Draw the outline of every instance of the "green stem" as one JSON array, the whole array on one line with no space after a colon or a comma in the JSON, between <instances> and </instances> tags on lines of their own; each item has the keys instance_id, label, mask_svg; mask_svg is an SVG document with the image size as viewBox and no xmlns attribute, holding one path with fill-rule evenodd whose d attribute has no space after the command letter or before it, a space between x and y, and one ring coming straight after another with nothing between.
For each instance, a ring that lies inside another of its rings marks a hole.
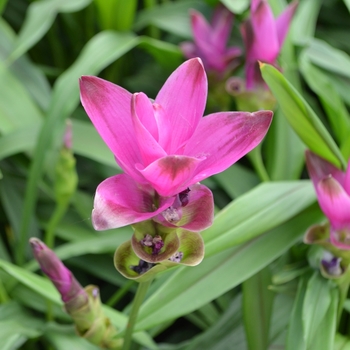
<instances>
[{"instance_id":1,"label":"green stem","mask_svg":"<svg viewBox=\"0 0 350 350\"><path fill-rule=\"evenodd\" d=\"M148 280L149 281L139 283L139 284L133 303L131 311L126 329L124 338L124 342L122 350L129 350L131 345L132 339L133 330L136 322L139 309L143 301L147 291L152 282L152 279Z\"/></svg>"},{"instance_id":2,"label":"green stem","mask_svg":"<svg viewBox=\"0 0 350 350\"><path fill-rule=\"evenodd\" d=\"M261 181L266 182L270 181L270 178L267 172L261 156L261 146L259 145L248 154L248 156L252 163Z\"/></svg>"},{"instance_id":3,"label":"green stem","mask_svg":"<svg viewBox=\"0 0 350 350\"><path fill-rule=\"evenodd\" d=\"M10 299L2 282L0 278L0 304L5 303L10 300Z\"/></svg>"},{"instance_id":4,"label":"green stem","mask_svg":"<svg viewBox=\"0 0 350 350\"><path fill-rule=\"evenodd\" d=\"M155 39L159 39L160 37L160 32L159 28L158 28L153 25L149 25L148 30L147 28L148 36L153 38ZM144 5L145 9L150 9L158 5L156 0L144 0Z\"/></svg>"},{"instance_id":5,"label":"green stem","mask_svg":"<svg viewBox=\"0 0 350 350\"><path fill-rule=\"evenodd\" d=\"M55 234L55 230L57 226L66 212L69 201L70 200L66 201L62 201L58 202L56 206L53 214L50 219L49 223L48 223L45 235L45 243L48 247L52 249L54 246Z\"/></svg>"},{"instance_id":6,"label":"green stem","mask_svg":"<svg viewBox=\"0 0 350 350\"><path fill-rule=\"evenodd\" d=\"M111 307L112 307L127 293L134 284L135 283L133 280L129 280L122 288L118 289L116 293L114 293L110 299L105 304Z\"/></svg>"},{"instance_id":7,"label":"green stem","mask_svg":"<svg viewBox=\"0 0 350 350\"><path fill-rule=\"evenodd\" d=\"M347 297L349 289L350 283L350 271L348 266L347 272L346 272L344 277L340 283L338 283L339 291L339 299L337 317L337 321L338 327L340 321L343 309L344 303Z\"/></svg>"}]
</instances>

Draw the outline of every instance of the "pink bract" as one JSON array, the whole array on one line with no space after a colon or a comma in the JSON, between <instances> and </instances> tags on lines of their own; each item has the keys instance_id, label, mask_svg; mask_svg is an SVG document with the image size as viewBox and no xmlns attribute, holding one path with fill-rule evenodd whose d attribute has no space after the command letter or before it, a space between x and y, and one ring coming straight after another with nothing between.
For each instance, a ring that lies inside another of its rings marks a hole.
<instances>
[{"instance_id":1,"label":"pink bract","mask_svg":"<svg viewBox=\"0 0 350 350\"><path fill-rule=\"evenodd\" d=\"M258 61L274 65L277 65L276 61L282 47L284 41L289 29L290 23L297 7L298 3L296 2L291 3L275 20L271 8L266 0L252 0L250 18L241 25L241 32L246 50L246 62L245 66L246 78L246 87L248 90L252 89L257 85L264 84L258 66Z\"/></svg>"},{"instance_id":2,"label":"pink bract","mask_svg":"<svg viewBox=\"0 0 350 350\"><path fill-rule=\"evenodd\" d=\"M346 172L343 172L322 158L310 151L306 151L307 167L316 191L320 207L329 220L331 225L331 229L330 236L332 244L342 249L350 249L350 159Z\"/></svg>"},{"instance_id":3,"label":"pink bract","mask_svg":"<svg viewBox=\"0 0 350 350\"><path fill-rule=\"evenodd\" d=\"M209 71L217 72L220 75L230 68L234 68L236 64L234 62L241 54L241 49L237 47L226 47L231 31L234 17L232 13L222 5L218 5L214 12L211 23L208 23L204 16L199 12L195 10L191 10L190 14L191 18L191 24L194 43L190 42L184 42L179 45L185 57L188 58L200 57L203 61L205 68Z\"/></svg>"}]
</instances>

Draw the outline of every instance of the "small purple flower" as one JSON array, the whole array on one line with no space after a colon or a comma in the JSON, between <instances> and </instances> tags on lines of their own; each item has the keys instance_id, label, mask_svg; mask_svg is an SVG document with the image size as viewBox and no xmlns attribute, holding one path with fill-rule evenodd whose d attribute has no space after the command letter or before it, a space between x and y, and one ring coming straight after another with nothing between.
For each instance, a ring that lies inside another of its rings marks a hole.
<instances>
[{"instance_id":1,"label":"small purple flower","mask_svg":"<svg viewBox=\"0 0 350 350\"><path fill-rule=\"evenodd\" d=\"M208 72L215 72L220 75L221 75L230 69L234 69L237 65L237 59L241 54L241 49L237 47L226 47L227 43L229 39L233 23L234 16L227 8L222 5L218 5L213 15L211 23L208 23L203 15L199 12L195 10L191 10L190 14L194 43L190 42L184 42L179 45L185 57L190 58L199 57L203 60L204 66Z\"/></svg>"},{"instance_id":2,"label":"small purple flower","mask_svg":"<svg viewBox=\"0 0 350 350\"><path fill-rule=\"evenodd\" d=\"M207 78L201 60L197 58L186 61L170 76L153 102L143 93L132 94L118 86L96 77L87 76L81 78L80 83L82 104L100 135L114 154L117 162L125 173L108 178L99 185L96 192L92 220L95 229L102 230L119 227L155 218L159 221L163 221L172 227L180 226L188 230L199 231L211 225L213 217L213 200L211 191L198 182L229 167L260 143L268 130L273 115L272 111L244 112L223 112L211 114L203 118L207 94ZM169 214L176 211L178 216L173 220Z\"/></svg>"},{"instance_id":3,"label":"small purple flower","mask_svg":"<svg viewBox=\"0 0 350 350\"><path fill-rule=\"evenodd\" d=\"M321 263L326 273L331 276L340 276L343 272L342 268L340 264L341 260L341 258L333 256L332 254L326 251L325 250Z\"/></svg>"},{"instance_id":4,"label":"small purple flower","mask_svg":"<svg viewBox=\"0 0 350 350\"><path fill-rule=\"evenodd\" d=\"M241 32L246 50L246 62L245 66L246 82L246 89L249 90L253 89L257 86L265 86L258 65L258 61L277 66L276 61L282 47L284 41L289 29L289 26L298 4L297 2L291 3L275 20L271 8L266 0L251 0L250 17L241 25Z\"/></svg>"},{"instance_id":5,"label":"small purple flower","mask_svg":"<svg viewBox=\"0 0 350 350\"><path fill-rule=\"evenodd\" d=\"M309 174L313 182L321 209L330 221L330 240L333 245L341 249L350 250L350 159L346 172L343 172L327 161L310 151L306 151L306 161Z\"/></svg>"}]
</instances>

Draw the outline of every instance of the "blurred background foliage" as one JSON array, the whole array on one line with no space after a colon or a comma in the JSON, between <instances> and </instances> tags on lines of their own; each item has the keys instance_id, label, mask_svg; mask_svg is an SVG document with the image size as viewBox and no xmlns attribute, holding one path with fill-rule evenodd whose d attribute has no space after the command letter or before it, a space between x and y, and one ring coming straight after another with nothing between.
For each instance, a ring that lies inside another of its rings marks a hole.
<instances>
[{"instance_id":1,"label":"blurred background foliage","mask_svg":"<svg viewBox=\"0 0 350 350\"><path fill-rule=\"evenodd\" d=\"M124 328L136 284L121 277L113 267L112 256L117 246L128 239L132 233L129 227L96 233L90 222L94 191L102 180L120 171L111 154L98 135L79 103L78 79L82 75L97 75L124 87L132 92L143 91L153 98L168 76L184 59L177 44L192 37L188 9L195 8L209 18L218 0L184 0L94 0L0 0L0 41L0 333L1 349L95 349L92 345L75 336L69 317L62 311L60 298L47 279L37 273L38 268L29 251L28 238L40 237L50 244L83 285L94 283L99 286L106 313L120 330ZM305 100L296 95L286 102L270 86L282 108L277 108L274 122L262 148L262 157L271 182L263 183L247 158L204 182L213 190L218 213L214 225L202 233L206 244L206 258L199 267L173 269L160 275L150 289L136 326L133 349L258 349L345 349L349 347L349 302L345 301L343 313L337 312L339 294L333 283L321 277L318 267L320 251L301 243L304 232L311 225L325 220L316 202L314 191L304 169L304 148L302 130L293 131L288 124L292 102L304 107L306 102L326 127L327 134L336 141L332 150L321 134L314 147L334 155L338 151L348 160L350 153L350 40L350 0L301 0L280 60L284 75ZM230 42L242 47L239 26L249 13L249 0L221 0L236 16ZM63 138L68 118L72 124L72 153L75 157L78 183L74 185L75 168L62 161ZM270 4L276 15L287 5L285 0L270 0ZM71 180L73 184L66 194L58 189ZM281 78L276 78L276 91L281 91ZM231 97L230 108L236 110L236 102ZM236 74L242 76L243 61ZM295 112L297 119L306 117Z\"/></svg>"}]
</instances>

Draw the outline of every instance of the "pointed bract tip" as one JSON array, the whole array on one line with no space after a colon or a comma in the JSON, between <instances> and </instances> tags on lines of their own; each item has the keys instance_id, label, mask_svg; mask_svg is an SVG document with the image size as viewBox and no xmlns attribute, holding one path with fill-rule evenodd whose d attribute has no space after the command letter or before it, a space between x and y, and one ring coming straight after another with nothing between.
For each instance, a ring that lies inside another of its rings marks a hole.
<instances>
[{"instance_id":1,"label":"pointed bract tip","mask_svg":"<svg viewBox=\"0 0 350 350\"><path fill-rule=\"evenodd\" d=\"M34 237L29 239L29 242L31 246L32 250L34 254L46 249L48 249L48 247L39 239Z\"/></svg>"},{"instance_id":2,"label":"pointed bract tip","mask_svg":"<svg viewBox=\"0 0 350 350\"><path fill-rule=\"evenodd\" d=\"M197 69L199 68L198 64L200 65L203 70L204 70L204 66L201 58L200 57L196 57L188 60L183 63L184 65L188 65L190 69Z\"/></svg>"},{"instance_id":3,"label":"pointed bract tip","mask_svg":"<svg viewBox=\"0 0 350 350\"><path fill-rule=\"evenodd\" d=\"M271 123L273 117L273 113L274 115L273 111L267 110L261 110L251 113L256 117L261 118L265 118L270 120Z\"/></svg>"},{"instance_id":4,"label":"pointed bract tip","mask_svg":"<svg viewBox=\"0 0 350 350\"><path fill-rule=\"evenodd\" d=\"M264 67L266 64L264 62L258 61L258 62L260 69Z\"/></svg>"}]
</instances>

